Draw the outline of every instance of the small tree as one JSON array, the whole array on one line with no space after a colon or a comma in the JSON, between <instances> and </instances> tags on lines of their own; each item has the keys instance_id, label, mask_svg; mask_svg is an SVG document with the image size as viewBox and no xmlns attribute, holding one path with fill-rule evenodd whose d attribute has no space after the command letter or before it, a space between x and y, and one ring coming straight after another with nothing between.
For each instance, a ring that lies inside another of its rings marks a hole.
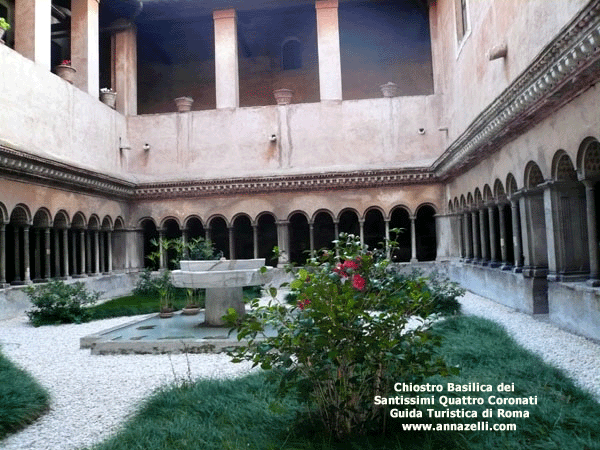
<instances>
[{"instance_id":1,"label":"small tree","mask_svg":"<svg viewBox=\"0 0 600 450\"><path fill-rule=\"evenodd\" d=\"M355 236L342 234L335 244L335 251L322 251L319 257L308 260L306 267L295 271L295 279L289 285L298 302L292 307L274 301L263 307L254 299L251 312L240 320L232 309L227 317L238 333L238 339L248 339L248 344L231 351L234 361L249 360L278 374L281 392L294 388L314 410L320 419L336 438L342 439L352 434L364 432L373 427L385 428L385 411L373 404L373 397L391 393L395 382L419 383L428 376L453 372L441 359L433 356L440 340L429 331L430 319L434 306L424 278L404 279L389 275L389 261L381 251L368 251ZM265 329L275 327L278 336L266 338ZM389 303L396 305L392 310L383 306ZM420 319L417 324L408 326L415 319Z\"/></svg>"}]
</instances>

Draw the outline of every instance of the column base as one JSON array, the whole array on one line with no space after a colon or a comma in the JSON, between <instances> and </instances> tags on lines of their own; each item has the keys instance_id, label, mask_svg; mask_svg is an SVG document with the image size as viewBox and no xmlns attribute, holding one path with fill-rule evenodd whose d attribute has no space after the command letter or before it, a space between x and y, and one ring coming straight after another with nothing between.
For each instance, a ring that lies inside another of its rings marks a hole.
<instances>
[{"instance_id":1,"label":"column base","mask_svg":"<svg viewBox=\"0 0 600 450\"><path fill-rule=\"evenodd\" d=\"M489 262L489 266L492 268L497 268L502 266L502 263L494 260Z\"/></svg>"},{"instance_id":2,"label":"column base","mask_svg":"<svg viewBox=\"0 0 600 450\"><path fill-rule=\"evenodd\" d=\"M4 289L10 287L10 284L6 283L7 282L4 282L0 283L0 289Z\"/></svg>"},{"instance_id":3,"label":"column base","mask_svg":"<svg viewBox=\"0 0 600 450\"><path fill-rule=\"evenodd\" d=\"M416 259L411 258L410 261L410 263L416 263L419 261Z\"/></svg>"},{"instance_id":4,"label":"column base","mask_svg":"<svg viewBox=\"0 0 600 450\"><path fill-rule=\"evenodd\" d=\"M500 270L505 271L512 271L514 267L510 264L504 263L500 265Z\"/></svg>"},{"instance_id":5,"label":"column base","mask_svg":"<svg viewBox=\"0 0 600 450\"><path fill-rule=\"evenodd\" d=\"M57 277L58 280L68 280L72 278L69 276L63 276L61 277Z\"/></svg>"},{"instance_id":6,"label":"column base","mask_svg":"<svg viewBox=\"0 0 600 450\"><path fill-rule=\"evenodd\" d=\"M523 273L523 267L519 266L512 268L513 273Z\"/></svg>"},{"instance_id":7,"label":"column base","mask_svg":"<svg viewBox=\"0 0 600 450\"><path fill-rule=\"evenodd\" d=\"M75 274L77 275L73 275L72 278L86 278L87 276L87 274Z\"/></svg>"},{"instance_id":8,"label":"column base","mask_svg":"<svg viewBox=\"0 0 600 450\"><path fill-rule=\"evenodd\" d=\"M593 287L600 287L600 279L595 278L591 278L586 281L586 283L587 285Z\"/></svg>"},{"instance_id":9,"label":"column base","mask_svg":"<svg viewBox=\"0 0 600 450\"><path fill-rule=\"evenodd\" d=\"M31 281L35 284L39 283L43 283L47 281L48 280L40 278L36 278Z\"/></svg>"}]
</instances>

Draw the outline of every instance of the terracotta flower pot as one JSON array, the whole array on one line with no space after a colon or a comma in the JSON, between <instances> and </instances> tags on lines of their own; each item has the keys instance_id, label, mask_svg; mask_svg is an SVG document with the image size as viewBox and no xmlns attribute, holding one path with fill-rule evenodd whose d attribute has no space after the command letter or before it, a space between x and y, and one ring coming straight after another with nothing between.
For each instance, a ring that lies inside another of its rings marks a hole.
<instances>
[{"instance_id":1,"label":"terracotta flower pot","mask_svg":"<svg viewBox=\"0 0 600 450\"><path fill-rule=\"evenodd\" d=\"M191 111L191 108L193 103L193 99L190 97L179 97L174 100L176 104L179 113L180 112L187 112Z\"/></svg>"},{"instance_id":2,"label":"terracotta flower pot","mask_svg":"<svg viewBox=\"0 0 600 450\"><path fill-rule=\"evenodd\" d=\"M66 81L72 84L73 84L74 79L76 71L72 66L66 65L64 65L60 64L62 65L57 65L55 68L55 73L60 77Z\"/></svg>"},{"instance_id":3,"label":"terracotta flower pot","mask_svg":"<svg viewBox=\"0 0 600 450\"><path fill-rule=\"evenodd\" d=\"M273 92L277 105L285 105L290 104L293 96L293 91L289 89L277 89L273 91Z\"/></svg>"}]
</instances>

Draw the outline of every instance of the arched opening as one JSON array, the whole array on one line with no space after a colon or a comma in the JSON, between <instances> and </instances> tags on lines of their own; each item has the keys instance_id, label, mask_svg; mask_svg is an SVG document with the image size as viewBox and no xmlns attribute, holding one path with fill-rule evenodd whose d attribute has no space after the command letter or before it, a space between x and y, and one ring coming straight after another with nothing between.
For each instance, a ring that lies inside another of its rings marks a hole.
<instances>
[{"instance_id":1,"label":"arched opening","mask_svg":"<svg viewBox=\"0 0 600 450\"><path fill-rule=\"evenodd\" d=\"M356 236L360 236L360 229L358 216L356 212L352 210L345 210L340 214L339 219L339 232L342 233L352 234Z\"/></svg>"},{"instance_id":2,"label":"arched opening","mask_svg":"<svg viewBox=\"0 0 600 450\"><path fill-rule=\"evenodd\" d=\"M30 252L29 239L30 214L28 209L23 205L17 205L13 210L10 216L9 224L6 230L6 253L7 269L6 273L7 277L7 282L18 285L29 281L29 256ZM10 264L12 260L15 264Z\"/></svg>"},{"instance_id":3,"label":"arched opening","mask_svg":"<svg viewBox=\"0 0 600 450\"><path fill-rule=\"evenodd\" d=\"M586 220L588 240L588 249L590 265L589 278L592 284L596 285L600 284L600 260L599 256L600 234L600 221L597 214L600 210L600 144L595 138L587 138L580 146L577 158L578 170L585 186L586 204Z\"/></svg>"},{"instance_id":4,"label":"arched opening","mask_svg":"<svg viewBox=\"0 0 600 450\"><path fill-rule=\"evenodd\" d=\"M159 234L156 225L152 219L149 218L142 220L141 225L143 232L143 249L144 267L151 270L158 270L160 262L157 258L151 259L150 255L156 252L158 249L156 245L152 244L152 242L157 242L159 238Z\"/></svg>"},{"instance_id":5,"label":"arched opening","mask_svg":"<svg viewBox=\"0 0 600 450\"><path fill-rule=\"evenodd\" d=\"M268 212L260 215L258 222L258 231L257 229L258 237L258 254L259 258L265 258L266 264L275 267L277 266L277 259L273 255L273 249L278 245L276 221L274 216Z\"/></svg>"},{"instance_id":6,"label":"arched opening","mask_svg":"<svg viewBox=\"0 0 600 450\"><path fill-rule=\"evenodd\" d=\"M410 229L411 225L410 220L410 215L407 209L403 207L397 207L392 211L390 219L390 229L399 229L399 233L391 232L389 238L397 242L397 246L391 254L392 261L397 262L409 262L411 258L411 234Z\"/></svg>"},{"instance_id":7,"label":"arched opening","mask_svg":"<svg viewBox=\"0 0 600 450\"><path fill-rule=\"evenodd\" d=\"M282 70L294 70L302 68L302 46L299 40L295 38L290 38L283 43L282 48Z\"/></svg>"},{"instance_id":8,"label":"arched opening","mask_svg":"<svg viewBox=\"0 0 600 450\"><path fill-rule=\"evenodd\" d=\"M33 242L31 258L32 260L32 274L34 282L40 282L46 280L50 277L50 246L51 242L50 235L50 228L51 216L45 208L37 211L33 220Z\"/></svg>"},{"instance_id":9,"label":"arched opening","mask_svg":"<svg viewBox=\"0 0 600 450\"><path fill-rule=\"evenodd\" d=\"M295 213L290 218L289 222L290 258L290 262L301 265L304 264L309 256L310 248L310 243L309 226L307 218L303 213Z\"/></svg>"},{"instance_id":10,"label":"arched opening","mask_svg":"<svg viewBox=\"0 0 600 450\"><path fill-rule=\"evenodd\" d=\"M235 219L233 224L234 232L233 231L234 237L235 259L252 259L254 255L253 229L250 218L245 215L240 215Z\"/></svg>"},{"instance_id":11,"label":"arched opening","mask_svg":"<svg viewBox=\"0 0 600 450\"><path fill-rule=\"evenodd\" d=\"M433 207L429 205L424 205L419 207L417 211L415 224L416 230L416 243L417 261L434 261L436 258L437 243L436 236L435 211Z\"/></svg>"},{"instance_id":12,"label":"arched opening","mask_svg":"<svg viewBox=\"0 0 600 450\"><path fill-rule=\"evenodd\" d=\"M368 247L369 249L373 249L377 248L382 249L385 247L385 224L383 214L377 209L371 209L365 214L364 233L364 242Z\"/></svg>"},{"instance_id":13,"label":"arched opening","mask_svg":"<svg viewBox=\"0 0 600 450\"><path fill-rule=\"evenodd\" d=\"M75 244L72 249L75 253L74 263L75 262L74 270L75 276L80 277L85 276L87 269L86 264L90 265L86 257L87 247L87 240L88 238L86 230L86 221L84 216L80 211L74 215L71 226L72 231L75 236Z\"/></svg>"},{"instance_id":14,"label":"arched opening","mask_svg":"<svg viewBox=\"0 0 600 450\"><path fill-rule=\"evenodd\" d=\"M112 231L112 222L111 217L107 216L102 220L101 235L101 271L106 274L112 273L112 238L113 240Z\"/></svg>"},{"instance_id":15,"label":"arched opening","mask_svg":"<svg viewBox=\"0 0 600 450\"><path fill-rule=\"evenodd\" d=\"M91 239L90 251L91 271L87 273L91 275L98 275L100 272L100 263L99 238L100 224L99 219L96 215L92 215L88 223L88 230L90 231Z\"/></svg>"},{"instance_id":16,"label":"arched opening","mask_svg":"<svg viewBox=\"0 0 600 450\"><path fill-rule=\"evenodd\" d=\"M229 242L229 233L228 229L227 224L224 218L220 217L214 217L209 223L210 236L210 240L212 241L217 252L221 252L226 259L230 259Z\"/></svg>"},{"instance_id":17,"label":"arched opening","mask_svg":"<svg viewBox=\"0 0 600 450\"><path fill-rule=\"evenodd\" d=\"M113 260L112 262L113 270L122 270L126 269L126 242L125 225L123 219L120 217L116 217L111 243L112 247L112 256Z\"/></svg>"},{"instance_id":18,"label":"arched opening","mask_svg":"<svg viewBox=\"0 0 600 450\"><path fill-rule=\"evenodd\" d=\"M165 239L169 240L173 240L178 239L182 237L182 233L178 222L175 219L171 218L164 221L162 227L163 235ZM169 248L166 253L166 259L165 263L168 270L174 270L179 268L177 263L178 255L177 250L173 248Z\"/></svg>"},{"instance_id":19,"label":"arched opening","mask_svg":"<svg viewBox=\"0 0 600 450\"><path fill-rule=\"evenodd\" d=\"M191 217L186 221L187 236L189 240L195 239L200 237L205 238L205 232L204 227L201 221L198 217Z\"/></svg>"},{"instance_id":20,"label":"arched opening","mask_svg":"<svg viewBox=\"0 0 600 450\"><path fill-rule=\"evenodd\" d=\"M335 240L335 227L333 219L330 213L323 211L315 215L314 224L314 242L315 250L328 249L333 249L334 247L333 241Z\"/></svg>"}]
</instances>

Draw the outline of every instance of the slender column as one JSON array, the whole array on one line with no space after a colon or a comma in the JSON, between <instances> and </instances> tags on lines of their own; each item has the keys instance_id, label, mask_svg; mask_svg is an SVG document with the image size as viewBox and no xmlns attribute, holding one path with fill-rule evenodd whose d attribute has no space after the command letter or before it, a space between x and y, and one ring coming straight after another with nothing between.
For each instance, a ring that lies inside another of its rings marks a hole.
<instances>
[{"instance_id":1,"label":"slender column","mask_svg":"<svg viewBox=\"0 0 600 450\"><path fill-rule=\"evenodd\" d=\"M238 57L237 28L237 22L236 11L232 9L213 11L215 48L215 70L216 92L216 103L217 109L228 108L235 108L239 107L239 80Z\"/></svg>"},{"instance_id":2,"label":"slender column","mask_svg":"<svg viewBox=\"0 0 600 450\"><path fill-rule=\"evenodd\" d=\"M253 226L252 224L253 232L253 255L254 259L257 259L259 254L258 249L258 225L254 224Z\"/></svg>"},{"instance_id":3,"label":"slender column","mask_svg":"<svg viewBox=\"0 0 600 450\"><path fill-rule=\"evenodd\" d=\"M51 250L50 241L51 237L50 228L48 227L44 229L44 269L45 267L44 274L44 279L48 281L51 277L51 267L50 269L51 261Z\"/></svg>"},{"instance_id":4,"label":"slender column","mask_svg":"<svg viewBox=\"0 0 600 450\"><path fill-rule=\"evenodd\" d=\"M94 273L95 275L99 275L99 263L100 259L99 242L99 233L98 229L93 231L94 245Z\"/></svg>"},{"instance_id":5,"label":"slender column","mask_svg":"<svg viewBox=\"0 0 600 450\"><path fill-rule=\"evenodd\" d=\"M415 215L410 217L411 235L411 257L410 262L413 263L418 262L417 256L416 237L416 219Z\"/></svg>"},{"instance_id":6,"label":"slender column","mask_svg":"<svg viewBox=\"0 0 600 450\"><path fill-rule=\"evenodd\" d=\"M103 274L106 270L105 269L105 234L102 230L98 232L99 238L99 272Z\"/></svg>"},{"instance_id":7,"label":"slender column","mask_svg":"<svg viewBox=\"0 0 600 450\"><path fill-rule=\"evenodd\" d=\"M462 259L466 258L465 246L464 237L464 232L463 215L459 213L458 212L456 216L457 218L458 236L459 252L458 256Z\"/></svg>"},{"instance_id":8,"label":"slender column","mask_svg":"<svg viewBox=\"0 0 600 450\"><path fill-rule=\"evenodd\" d=\"M465 254L466 262L470 262L473 257L472 235L470 232L470 226L471 220L468 212L466 210L463 215L463 230L465 246Z\"/></svg>"},{"instance_id":9,"label":"slender column","mask_svg":"<svg viewBox=\"0 0 600 450\"><path fill-rule=\"evenodd\" d=\"M587 180L583 180L583 184L585 185L586 199L586 205L587 227L590 268L590 273L588 283L594 286L600 286L600 279L598 255L598 241L597 226L596 209L594 187L594 182Z\"/></svg>"},{"instance_id":10,"label":"slender column","mask_svg":"<svg viewBox=\"0 0 600 450\"><path fill-rule=\"evenodd\" d=\"M64 277L67 278L69 277L69 255L68 234L68 229L64 227L63 232L63 249L64 271Z\"/></svg>"},{"instance_id":11,"label":"slender column","mask_svg":"<svg viewBox=\"0 0 600 450\"><path fill-rule=\"evenodd\" d=\"M478 236L479 227L477 213L474 209L471 213L472 228L473 250L473 262L479 262L481 258L480 245L479 234Z\"/></svg>"},{"instance_id":12,"label":"slender column","mask_svg":"<svg viewBox=\"0 0 600 450\"><path fill-rule=\"evenodd\" d=\"M339 221L334 221L334 239L337 240L339 239ZM340 250L336 249L336 256L339 256L339 251Z\"/></svg>"},{"instance_id":13,"label":"slender column","mask_svg":"<svg viewBox=\"0 0 600 450\"><path fill-rule=\"evenodd\" d=\"M523 269L522 246L521 244L522 240L521 236L520 215L519 200L516 198L510 198L511 205L512 219L513 238L514 256L515 260L513 269L515 273L521 273Z\"/></svg>"},{"instance_id":14,"label":"slender column","mask_svg":"<svg viewBox=\"0 0 600 450\"><path fill-rule=\"evenodd\" d=\"M98 18L99 0L71 0L71 57L72 63L76 70L74 84L82 90L87 92L94 97L98 98L99 94L99 23Z\"/></svg>"},{"instance_id":15,"label":"slender column","mask_svg":"<svg viewBox=\"0 0 600 450\"><path fill-rule=\"evenodd\" d=\"M91 231L87 229L86 236L86 261L87 273L90 277L91 276L93 272L92 263L92 246Z\"/></svg>"},{"instance_id":16,"label":"slender column","mask_svg":"<svg viewBox=\"0 0 600 450\"><path fill-rule=\"evenodd\" d=\"M54 228L54 264L55 268L54 275L57 279L61 276L61 272L60 255L61 251L60 246L60 231L58 228Z\"/></svg>"},{"instance_id":17,"label":"slender column","mask_svg":"<svg viewBox=\"0 0 600 450\"><path fill-rule=\"evenodd\" d=\"M78 271L77 262L77 239L76 230L72 228L71 239L71 247L70 251L72 258L72 266L71 268L73 275L77 275Z\"/></svg>"},{"instance_id":18,"label":"slender column","mask_svg":"<svg viewBox=\"0 0 600 450\"><path fill-rule=\"evenodd\" d=\"M236 258L235 251L235 244L234 227L232 226L233 227L228 227L228 234L229 254L230 258L228 259L234 259Z\"/></svg>"},{"instance_id":19,"label":"slender column","mask_svg":"<svg viewBox=\"0 0 600 450\"><path fill-rule=\"evenodd\" d=\"M31 274L30 254L29 249L29 225L23 226L23 248L24 252L23 256L24 264L24 282L27 284L31 282L30 274Z\"/></svg>"},{"instance_id":20,"label":"slender column","mask_svg":"<svg viewBox=\"0 0 600 450\"><path fill-rule=\"evenodd\" d=\"M165 231L161 229L162 230L159 230L159 267L160 270L165 269L167 266L166 262L167 258L166 249L164 249L162 244L165 238Z\"/></svg>"},{"instance_id":21,"label":"slender column","mask_svg":"<svg viewBox=\"0 0 600 450\"><path fill-rule=\"evenodd\" d=\"M3 222L0 226L0 287L3 287L6 283L6 226Z\"/></svg>"},{"instance_id":22,"label":"slender column","mask_svg":"<svg viewBox=\"0 0 600 450\"><path fill-rule=\"evenodd\" d=\"M14 225L14 253L15 271L15 275L14 279L12 283L15 284L21 284L21 270L20 247L20 233L18 225Z\"/></svg>"},{"instance_id":23,"label":"slender column","mask_svg":"<svg viewBox=\"0 0 600 450\"><path fill-rule=\"evenodd\" d=\"M41 237L39 228L34 228L34 241L35 245L34 258L34 281L41 281Z\"/></svg>"},{"instance_id":24,"label":"slender column","mask_svg":"<svg viewBox=\"0 0 600 450\"><path fill-rule=\"evenodd\" d=\"M86 253L85 236L85 232L82 228L80 231L80 256L81 262L79 275L84 276L86 272Z\"/></svg>"},{"instance_id":25,"label":"slender column","mask_svg":"<svg viewBox=\"0 0 600 450\"><path fill-rule=\"evenodd\" d=\"M359 228L360 242L363 247L364 245L364 220L359 220Z\"/></svg>"},{"instance_id":26,"label":"slender column","mask_svg":"<svg viewBox=\"0 0 600 450\"><path fill-rule=\"evenodd\" d=\"M119 19L115 24L117 26L122 26L123 30L115 32L113 39L113 50L114 58L112 70L112 85L116 90L118 94L116 100L116 110L125 115L137 115L137 31L134 24L123 19Z\"/></svg>"},{"instance_id":27,"label":"slender column","mask_svg":"<svg viewBox=\"0 0 600 450\"><path fill-rule=\"evenodd\" d=\"M15 8L15 50L24 56L39 64L49 70L51 67L51 14L52 0L19 0L14 2Z\"/></svg>"},{"instance_id":28,"label":"slender column","mask_svg":"<svg viewBox=\"0 0 600 450\"><path fill-rule=\"evenodd\" d=\"M487 209L488 211L489 236L490 248L490 265L493 267L499 267L497 246L496 244L497 240L497 236L496 223L494 219L494 211L495 205L489 205Z\"/></svg>"},{"instance_id":29,"label":"slender column","mask_svg":"<svg viewBox=\"0 0 600 450\"><path fill-rule=\"evenodd\" d=\"M278 267L281 267L289 262L289 231L288 227L289 223L288 221L277 221L277 236L278 246L280 251L280 255L278 261Z\"/></svg>"},{"instance_id":30,"label":"slender column","mask_svg":"<svg viewBox=\"0 0 600 450\"><path fill-rule=\"evenodd\" d=\"M391 253L391 249L389 244L390 238L390 224L389 226L390 220L388 219L384 219L385 229L385 244L386 258L390 260Z\"/></svg>"},{"instance_id":31,"label":"slender column","mask_svg":"<svg viewBox=\"0 0 600 450\"><path fill-rule=\"evenodd\" d=\"M479 231L481 254L481 262L484 266L488 264L489 258L487 251L487 238L485 230L485 221L487 213L486 208L482 208L478 210L479 221L479 225L480 233Z\"/></svg>"},{"instance_id":32,"label":"slender column","mask_svg":"<svg viewBox=\"0 0 600 450\"><path fill-rule=\"evenodd\" d=\"M508 260L508 254L506 230L506 220L505 213L506 203L499 203L498 206L499 219L500 235L500 247L502 264L501 269L504 270L511 267L510 263Z\"/></svg>"},{"instance_id":33,"label":"slender column","mask_svg":"<svg viewBox=\"0 0 600 450\"><path fill-rule=\"evenodd\" d=\"M314 223L310 222L312 223L309 223L309 237L310 253L311 257L313 257L315 252L314 237Z\"/></svg>"},{"instance_id":34,"label":"slender column","mask_svg":"<svg viewBox=\"0 0 600 450\"><path fill-rule=\"evenodd\" d=\"M107 271L110 275L113 271L112 256L112 233L110 230L106 232L107 246L107 254L108 252L107 262L108 264Z\"/></svg>"},{"instance_id":35,"label":"slender column","mask_svg":"<svg viewBox=\"0 0 600 450\"><path fill-rule=\"evenodd\" d=\"M318 51L319 73L320 97L321 101L326 100L342 100L342 86L341 69L340 46L338 12L338 0L319 0L315 1L317 25L317 39Z\"/></svg>"},{"instance_id":36,"label":"slender column","mask_svg":"<svg viewBox=\"0 0 600 450\"><path fill-rule=\"evenodd\" d=\"M210 227L207 227L205 230L205 239L209 241L211 240L211 231Z\"/></svg>"},{"instance_id":37,"label":"slender column","mask_svg":"<svg viewBox=\"0 0 600 450\"><path fill-rule=\"evenodd\" d=\"M185 260L189 259L189 255L188 240L189 240L188 235L188 230L189 229L186 228L182 229L183 252L183 259Z\"/></svg>"}]
</instances>

